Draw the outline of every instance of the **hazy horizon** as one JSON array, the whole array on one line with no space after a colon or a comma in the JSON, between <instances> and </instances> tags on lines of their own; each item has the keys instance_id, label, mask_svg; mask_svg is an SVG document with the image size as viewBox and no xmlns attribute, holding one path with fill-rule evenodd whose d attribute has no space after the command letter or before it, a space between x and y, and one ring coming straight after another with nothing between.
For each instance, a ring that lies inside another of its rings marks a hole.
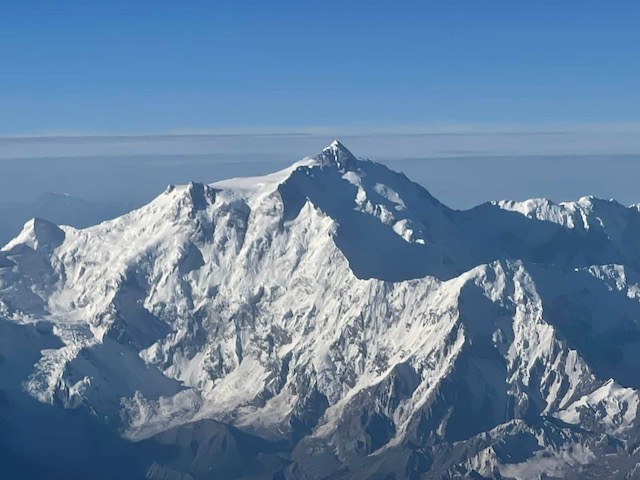
<instances>
[{"instance_id":1,"label":"hazy horizon","mask_svg":"<svg viewBox=\"0 0 640 480\"><path fill-rule=\"evenodd\" d=\"M393 158L375 157L371 159L406 174L411 180L422 185L444 204L457 209L466 209L487 201L502 200L521 200L544 197L556 202L571 201L589 195L606 199L612 198L625 205L640 203L640 197L635 179L640 177L640 154L622 155L565 155L465 156ZM259 176L279 170L304 157L287 154L239 154L231 154L131 155L3 159L2 168L6 175L0 176L0 203L32 203L46 193L63 193L92 202L114 202L141 205L161 193L168 184L184 184L192 181L206 183L239 176Z\"/></svg>"}]
</instances>

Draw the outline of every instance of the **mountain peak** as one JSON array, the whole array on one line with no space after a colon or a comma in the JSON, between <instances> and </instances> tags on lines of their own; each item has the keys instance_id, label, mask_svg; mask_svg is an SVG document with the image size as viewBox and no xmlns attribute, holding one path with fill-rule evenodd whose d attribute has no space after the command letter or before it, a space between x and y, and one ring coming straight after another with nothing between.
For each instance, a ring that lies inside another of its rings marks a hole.
<instances>
[{"instance_id":1,"label":"mountain peak","mask_svg":"<svg viewBox=\"0 0 640 480\"><path fill-rule=\"evenodd\" d=\"M334 140L331 144L324 148L320 154L315 157L323 166L336 166L342 170L349 170L353 168L355 163L357 160L355 156L341 143L337 140Z\"/></svg>"},{"instance_id":2,"label":"mountain peak","mask_svg":"<svg viewBox=\"0 0 640 480\"><path fill-rule=\"evenodd\" d=\"M48 250L52 250L63 243L66 234L58 226L47 220L36 217L27 222L18 236L6 245L2 250L9 250L17 245L24 244L32 248L37 251Z\"/></svg>"},{"instance_id":3,"label":"mountain peak","mask_svg":"<svg viewBox=\"0 0 640 480\"><path fill-rule=\"evenodd\" d=\"M336 139L329 145L324 149L334 149L342 151L351 154L348 150L341 142Z\"/></svg>"}]
</instances>

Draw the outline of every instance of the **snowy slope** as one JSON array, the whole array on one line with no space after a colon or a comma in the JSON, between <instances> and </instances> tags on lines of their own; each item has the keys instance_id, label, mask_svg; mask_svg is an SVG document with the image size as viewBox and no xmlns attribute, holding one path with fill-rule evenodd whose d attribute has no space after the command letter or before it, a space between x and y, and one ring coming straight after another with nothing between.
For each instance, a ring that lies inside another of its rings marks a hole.
<instances>
[{"instance_id":1,"label":"snowy slope","mask_svg":"<svg viewBox=\"0 0 640 480\"><path fill-rule=\"evenodd\" d=\"M357 159L337 141L318 154L270 176L170 187L149 204L124 216L84 229L58 226L37 218L0 251L0 314L11 328L50 331L51 345L29 347L41 352L21 377L21 389L42 403L87 412L127 439L165 444L210 434L221 442L254 442L257 450L291 460L256 463L255 469L281 469L288 478L350 477L445 478L475 474L487 477L530 478L544 474L571 477L590 469L628 473L633 468L638 421L640 285L640 210L592 198L556 205L544 200L485 204L467 211L452 211L401 174L373 162ZM185 448L180 460L155 463L149 475L187 474L200 449ZM206 460L196 461L206 472Z\"/></svg>"}]
</instances>

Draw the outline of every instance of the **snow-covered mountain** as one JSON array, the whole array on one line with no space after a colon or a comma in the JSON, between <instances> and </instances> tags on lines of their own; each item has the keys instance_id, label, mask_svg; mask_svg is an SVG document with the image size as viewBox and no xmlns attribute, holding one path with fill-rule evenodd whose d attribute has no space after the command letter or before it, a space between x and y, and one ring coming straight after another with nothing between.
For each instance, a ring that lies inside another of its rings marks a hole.
<instances>
[{"instance_id":1,"label":"snow-covered mountain","mask_svg":"<svg viewBox=\"0 0 640 480\"><path fill-rule=\"evenodd\" d=\"M8 241L12 239L20 230L24 222L34 217L46 219L56 224L62 224L82 228L100 223L102 221L120 216L133 208L132 202L116 201L111 202L101 201L92 202L63 193L50 193L41 194L34 202L8 202L0 203L0 244L4 245Z\"/></svg>"},{"instance_id":2,"label":"snow-covered mountain","mask_svg":"<svg viewBox=\"0 0 640 480\"><path fill-rule=\"evenodd\" d=\"M17 470L48 468L69 479L97 469L109 479L110 470L157 479L258 478L637 478L640 473L640 368L640 209L587 197L573 203L554 204L546 200L488 203L466 211L450 210L402 174L370 161L357 159L337 141L319 153L270 176L170 187L149 204L124 216L81 230L34 219L0 251L0 440ZM88 436L101 446L99 454L82 440ZM33 419L39 417L47 428L34 430ZM58 436L64 428L85 434ZM118 466L107 459L118 454Z\"/></svg>"}]
</instances>

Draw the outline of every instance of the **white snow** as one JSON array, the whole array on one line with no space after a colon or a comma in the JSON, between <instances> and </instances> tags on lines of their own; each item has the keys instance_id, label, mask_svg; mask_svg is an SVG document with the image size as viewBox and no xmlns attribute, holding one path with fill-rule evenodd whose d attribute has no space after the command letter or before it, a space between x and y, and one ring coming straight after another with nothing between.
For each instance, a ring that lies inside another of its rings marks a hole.
<instances>
[{"instance_id":1,"label":"white snow","mask_svg":"<svg viewBox=\"0 0 640 480\"><path fill-rule=\"evenodd\" d=\"M611 378L599 388L588 394L583 396L564 409L554 415L564 421L571 424L580 425L582 416L588 414L596 417L597 421L606 427L608 433L614 434L631 428L638 414L638 407L640 403L640 397L638 391L630 388L623 388Z\"/></svg>"},{"instance_id":2,"label":"white snow","mask_svg":"<svg viewBox=\"0 0 640 480\"><path fill-rule=\"evenodd\" d=\"M24 381L25 388L43 403L64 397L67 407L86 406L97 415L123 419L123 434L136 440L194 419L215 418L272 436L286 434L288 417L313 388L326 397L329 407L312 435L331 440L350 408L404 364L416 374L416 388L384 411L397 427L389 446L400 444L422 410L436 400L447 377L457 380L459 366L473 346L484 345L492 354L478 361L504 376L487 379L521 413L530 402L539 402L540 411L575 424L587 410L593 413L606 431L616 434L634 424L638 406L637 391L598 379L578 349L569 347L550 316L530 261L489 257L485 252L500 248L503 235L485 236L504 227L494 216L509 210L535 220L585 232L602 231L612 246L637 257L633 240L624 232L640 211L589 197L559 205L543 199L493 204L490 214L476 220L487 231L468 230L458 216L404 177L372 162L358 160L337 141L320 153L272 175L171 187L143 208L88 229L60 228L41 220L31 221L0 253L0 314L15 322L49 321L62 346L45 350ZM576 270L632 299L640 298L638 285L625 265L586 265ZM527 472L554 472L553 458L501 468L503 475L525 478ZM589 462L589 450L558 453L564 462ZM480 465L496 463L489 450L474 460ZM568 268L548 274L561 283ZM440 418L437 433L445 435L446 418Z\"/></svg>"}]
</instances>

